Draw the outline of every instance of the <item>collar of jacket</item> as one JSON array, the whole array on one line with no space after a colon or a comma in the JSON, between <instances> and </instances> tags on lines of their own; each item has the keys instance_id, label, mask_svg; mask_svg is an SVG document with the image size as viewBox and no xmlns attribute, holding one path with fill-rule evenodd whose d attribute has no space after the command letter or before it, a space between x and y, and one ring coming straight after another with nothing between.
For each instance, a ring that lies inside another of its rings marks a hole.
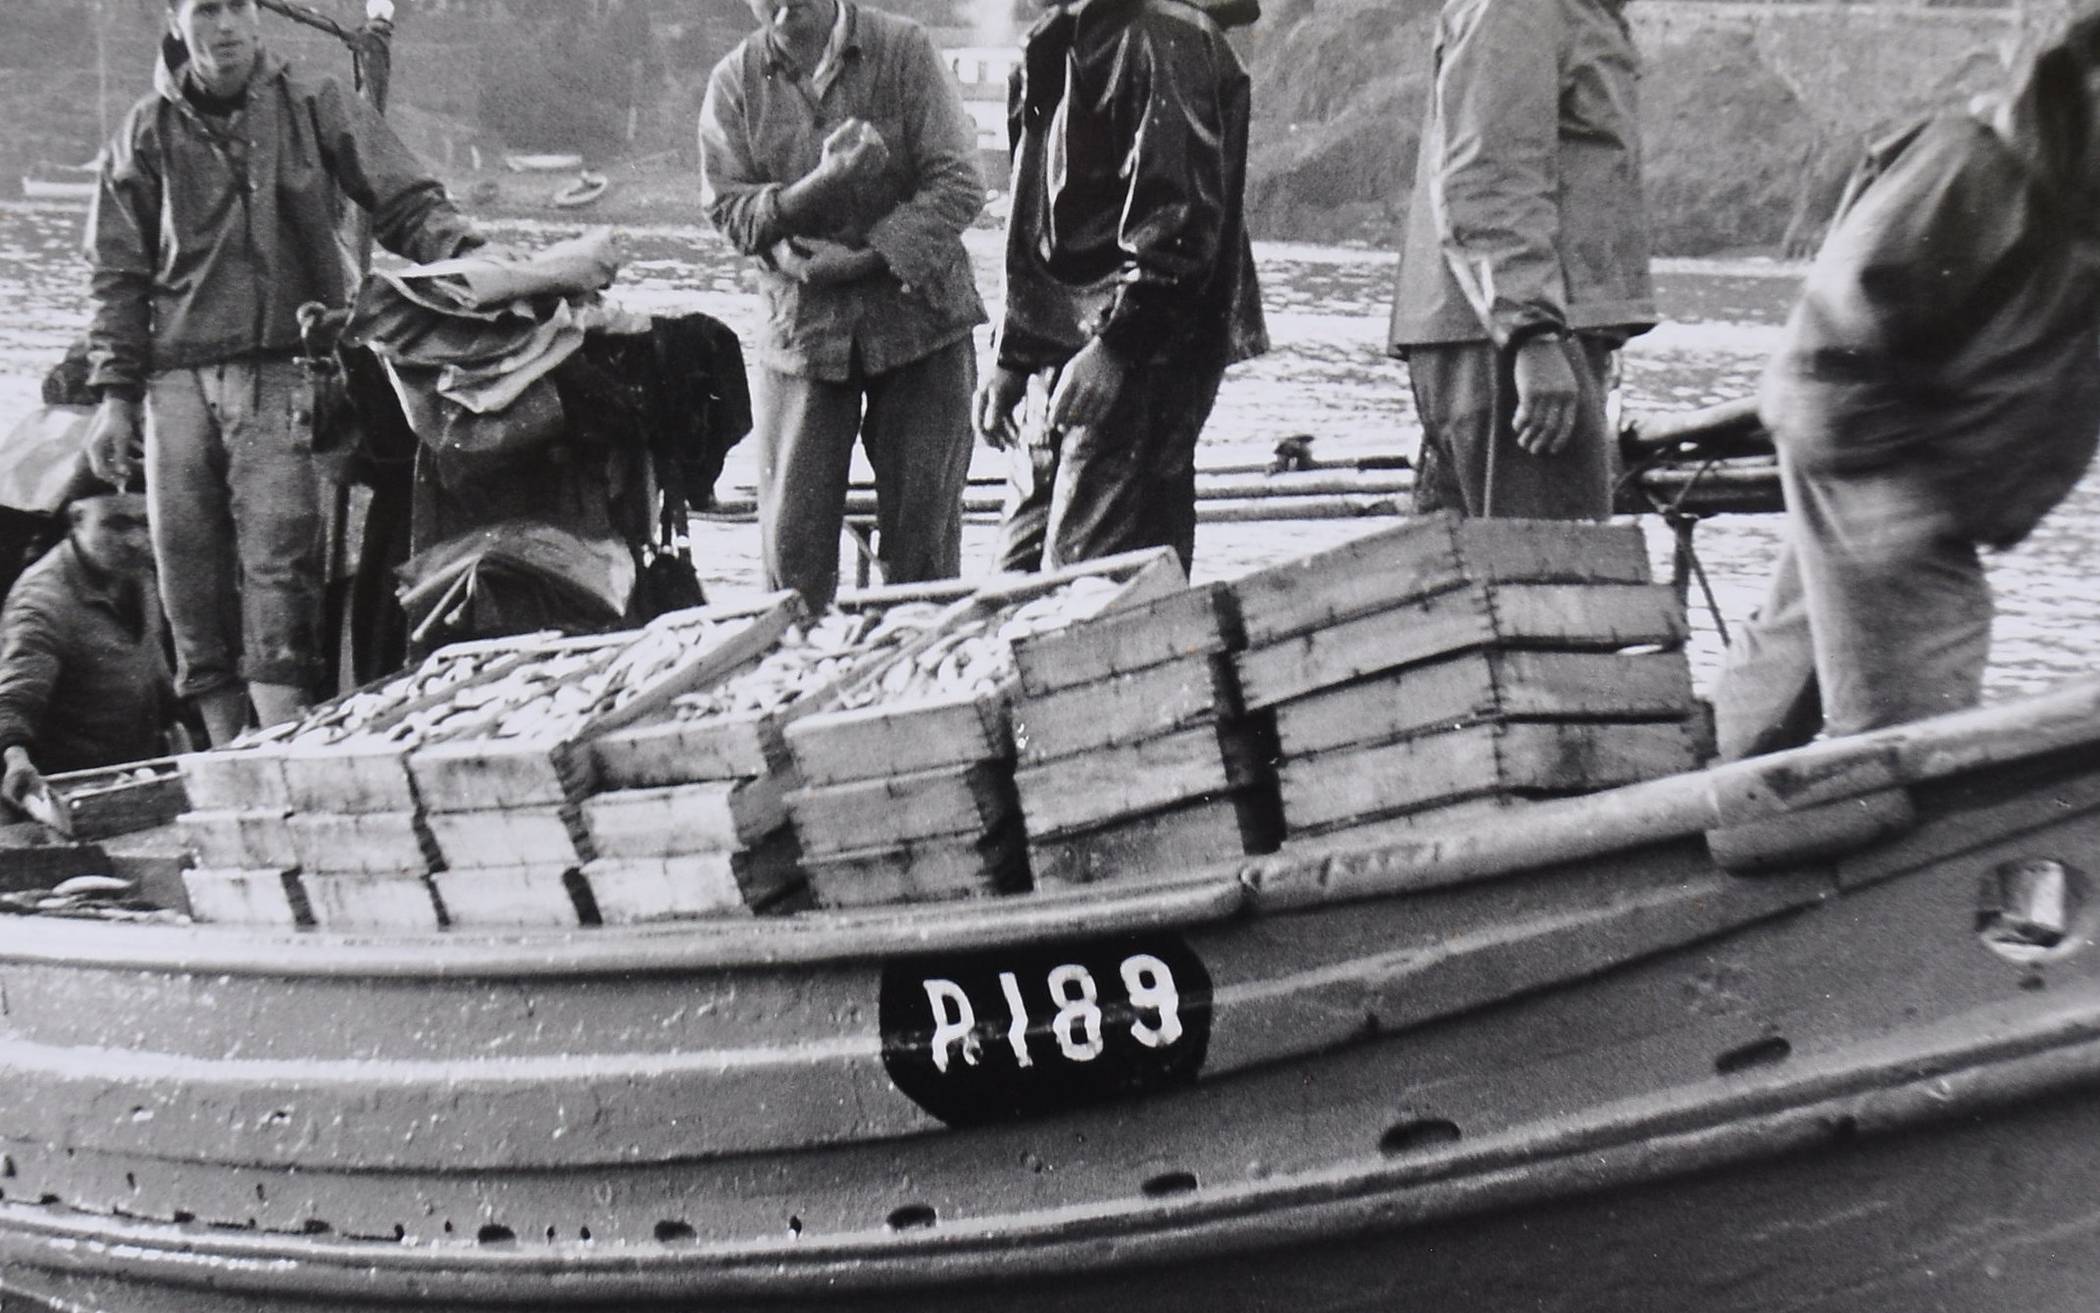
<instances>
[{"instance_id":1,"label":"collar of jacket","mask_svg":"<svg viewBox=\"0 0 2100 1313\"><path fill-rule=\"evenodd\" d=\"M154 68L154 87L157 94L167 101L186 111L195 113L183 92L183 78L190 60L187 47L171 35L163 38L160 56ZM288 67L288 63L265 45L258 48L255 65L247 85L250 94L268 80L281 77Z\"/></svg>"},{"instance_id":2,"label":"collar of jacket","mask_svg":"<svg viewBox=\"0 0 2100 1313\"><path fill-rule=\"evenodd\" d=\"M1037 129L1048 119L1064 96L1066 72L1071 54L1081 45L1082 35L1089 44L1128 26L1148 0L1074 0L1051 7L1025 34L1022 67L1022 103L1026 124Z\"/></svg>"},{"instance_id":3,"label":"collar of jacket","mask_svg":"<svg viewBox=\"0 0 2100 1313\"><path fill-rule=\"evenodd\" d=\"M794 76L804 76L815 73L815 69L801 70L777 46L770 32L764 36L761 70L768 77L784 72ZM848 56L860 57L863 52L858 20L858 7L849 0L838 0L846 27L845 37L840 52L841 62Z\"/></svg>"},{"instance_id":4,"label":"collar of jacket","mask_svg":"<svg viewBox=\"0 0 2100 1313\"><path fill-rule=\"evenodd\" d=\"M80 551L74 540L70 536L56 549L63 552L61 567L74 594L89 604L101 607L127 626L135 626L139 609L136 600L139 595L135 590L127 597L121 577L93 566Z\"/></svg>"}]
</instances>

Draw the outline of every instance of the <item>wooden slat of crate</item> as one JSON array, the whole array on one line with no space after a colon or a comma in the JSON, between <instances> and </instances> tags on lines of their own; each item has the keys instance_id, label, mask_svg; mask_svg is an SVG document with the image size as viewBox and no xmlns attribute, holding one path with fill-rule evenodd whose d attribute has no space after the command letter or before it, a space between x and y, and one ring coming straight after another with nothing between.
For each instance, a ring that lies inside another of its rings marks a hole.
<instances>
[{"instance_id":1,"label":"wooden slat of crate","mask_svg":"<svg viewBox=\"0 0 2100 1313\"><path fill-rule=\"evenodd\" d=\"M464 812L503 808L547 807L572 802L588 793L593 784L592 757L570 738L558 736L523 736L503 739L474 738L439 742L409 754L408 764L422 808L431 813Z\"/></svg>"},{"instance_id":2,"label":"wooden slat of crate","mask_svg":"<svg viewBox=\"0 0 2100 1313\"><path fill-rule=\"evenodd\" d=\"M455 929L511 927L569 927L584 923L576 897L574 867L560 862L528 862L511 865L453 869L433 873L429 879L444 907L449 925Z\"/></svg>"},{"instance_id":3,"label":"wooden slat of crate","mask_svg":"<svg viewBox=\"0 0 2100 1313\"><path fill-rule=\"evenodd\" d=\"M292 807L298 810L341 814L397 813L415 810L419 806L408 762L410 744L361 739L352 742L288 747L281 762Z\"/></svg>"},{"instance_id":4,"label":"wooden slat of crate","mask_svg":"<svg viewBox=\"0 0 2100 1313\"><path fill-rule=\"evenodd\" d=\"M750 848L786 823L785 781L777 775L737 781L713 781L651 789L619 790L591 796L580 805L581 816L593 850L601 858L647 859L704 853L728 853Z\"/></svg>"},{"instance_id":5,"label":"wooden slat of crate","mask_svg":"<svg viewBox=\"0 0 2100 1313\"><path fill-rule=\"evenodd\" d=\"M1667 585L1500 584L1462 587L1235 655L1244 705L1253 710L1388 670L1472 648L1503 645L1602 650L1649 645L1679 646L1687 635L1683 607Z\"/></svg>"},{"instance_id":6,"label":"wooden slat of crate","mask_svg":"<svg viewBox=\"0 0 2100 1313\"><path fill-rule=\"evenodd\" d=\"M225 869L294 868L298 862L284 810L223 810L185 813L177 819L185 840L200 866Z\"/></svg>"},{"instance_id":7,"label":"wooden slat of crate","mask_svg":"<svg viewBox=\"0 0 2100 1313\"><path fill-rule=\"evenodd\" d=\"M1028 765L1155 736L1192 725L1238 714L1239 706L1236 680L1229 660L1221 654L1187 656L1038 696L1023 696L1011 709L1013 734L1019 762Z\"/></svg>"},{"instance_id":8,"label":"wooden slat of crate","mask_svg":"<svg viewBox=\"0 0 2100 1313\"><path fill-rule=\"evenodd\" d=\"M1249 783L1256 775L1255 748L1249 731L1238 722L1213 722L1135 742L1100 749L1015 770L1015 786L1029 835L1039 837L1091 828L1115 819L1149 813L1177 804L1233 791Z\"/></svg>"},{"instance_id":9,"label":"wooden slat of crate","mask_svg":"<svg viewBox=\"0 0 2100 1313\"><path fill-rule=\"evenodd\" d=\"M1691 733L1683 723L1490 722L1367 748L1345 749L1280 762L1278 773L1285 822L1293 833L1380 817L1480 795L1508 792L1573 793L1623 785L1695 768Z\"/></svg>"},{"instance_id":10,"label":"wooden slat of crate","mask_svg":"<svg viewBox=\"0 0 2100 1313\"><path fill-rule=\"evenodd\" d=\"M1470 583L1500 582L1640 584L1653 576L1643 537L1636 526L1516 520L1461 520L1446 514L1413 519L1395 528L1244 576L1232 584L1247 644L1258 647Z\"/></svg>"},{"instance_id":11,"label":"wooden slat of crate","mask_svg":"<svg viewBox=\"0 0 2100 1313\"><path fill-rule=\"evenodd\" d=\"M287 821L301 870L312 873L418 873L430 870L441 861L439 850L422 817L414 812L387 813L295 813Z\"/></svg>"},{"instance_id":12,"label":"wooden slat of crate","mask_svg":"<svg viewBox=\"0 0 2100 1313\"><path fill-rule=\"evenodd\" d=\"M135 832L168 823L191 808L179 769L171 757L101 769L52 775L46 781L67 824L67 832L74 840L88 840Z\"/></svg>"},{"instance_id":13,"label":"wooden slat of crate","mask_svg":"<svg viewBox=\"0 0 2100 1313\"><path fill-rule=\"evenodd\" d=\"M1176 874L1256 852L1272 851L1276 848L1273 798L1266 805L1244 792L1185 804L1092 829L1044 838L1031 836L1029 850L1030 867L1037 889L1053 889L1108 880L1138 880Z\"/></svg>"},{"instance_id":14,"label":"wooden slat of crate","mask_svg":"<svg viewBox=\"0 0 2100 1313\"><path fill-rule=\"evenodd\" d=\"M785 737L799 777L809 785L834 784L916 772L1012 756L1012 745L1004 692L925 701L906 707L875 706L814 714L787 726Z\"/></svg>"},{"instance_id":15,"label":"wooden slat of crate","mask_svg":"<svg viewBox=\"0 0 2100 1313\"><path fill-rule=\"evenodd\" d=\"M805 857L911 844L924 839L984 834L1014 813L1012 774L1006 763L986 762L963 767L944 767L915 774L796 790L787 796L787 805Z\"/></svg>"},{"instance_id":16,"label":"wooden slat of crate","mask_svg":"<svg viewBox=\"0 0 2100 1313\"><path fill-rule=\"evenodd\" d=\"M279 745L268 744L250 748L230 748L182 755L175 760L191 810L203 812L270 809L289 807L288 791L281 767L283 751Z\"/></svg>"},{"instance_id":17,"label":"wooden slat of crate","mask_svg":"<svg viewBox=\"0 0 2100 1313\"><path fill-rule=\"evenodd\" d=\"M1028 637L1015 644L1015 663L1025 694L1039 696L1172 662L1222 652L1237 645L1238 627L1229 590L1221 583L1181 590L1140 604L1121 607L1054 633Z\"/></svg>"},{"instance_id":18,"label":"wooden slat of crate","mask_svg":"<svg viewBox=\"0 0 2100 1313\"><path fill-rule=\"evenodd\" d=\"M1691 714L1694 696L1687 659L1681 649L1638 653L1525 650L1473 650L1313 692L1274 707L1277 736L1285 757L1300 757L1349 745L1379 743L1426 731L1492 718L1621 720L1684 719Z\"/></svg>"},{"instance_id":19,"label":"wooden slat of crate","mask_svg":"<svg viewBox=\"0 0 2100 1313\"><path fill-rule=\"evenodd\" d=\"M301 874L300 879L316 929L344 931L437 931L442 925L438 902L427 876L407 874L316 874Z\"/></svg>"},{"instance_id":20,"label":"wooden slat of crate","mask_svg":"<svg viewBox=\"0 0 2100 1313\"><path fill-rule=\"evenodd\" d=\"M573 810L562 805L428 814L426 820L448 867L458 869L552 865L575 867L593 856L581 834L581 825Z\"/></svg>"},{"instance_id":21,"label":"wooden slat of crate","mask_svg":"<svg viewBox=\"0 0 2100 1313\"><path fill-rule=\"evenodd\" d=\"M223 869L198 867L182 872L182 880L190 914L195 921L215 924L293 926L312 923L296 876L286 869Z\"/></svg>"},{"instance_id":22,"label":"wooden slat of crate","mask_svg":"<svg viewBox=\"0 0 2100 1313\"><path fill-rule=\"evenodd\" d=\"M814 900L819 907L846 908L951 900L1022 891L1027 887L1027 856L1017 827L1008 825L986 835L948 837L899 846L805 858L802 862Z\"/></svg>"},{"instance_id":23,"label":"wooden slat of crate","mask_svg":"<svg viewBox=\"0 0 2100 1313\"><path fill-rule=\"evenodd\" d=\"M590 748L599 787L606 790L661 787L685 783L761 776L787 765L788 757L781 732L782 720L775 716L740 715L651 723L614 731L591 742Z\"/></svg>"}]
</instances>

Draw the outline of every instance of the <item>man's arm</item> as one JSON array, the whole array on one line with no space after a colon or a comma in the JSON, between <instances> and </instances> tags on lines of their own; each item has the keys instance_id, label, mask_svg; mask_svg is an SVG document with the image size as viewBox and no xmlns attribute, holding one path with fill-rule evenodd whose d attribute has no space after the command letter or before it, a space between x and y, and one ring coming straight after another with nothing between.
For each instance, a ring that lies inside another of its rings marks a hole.
<instances>
[{"instance_id":1,"label":"man's arm","mask_svg":"<svg viewBox=\"0 0 2100 1313\"><path fill-rule=\"evenodd\" d=\"M905 117L905 140L899 147L912 167L911 194L873 226L865 239L906 287L932 284L953 257L953 240L976 219L985 204L985 185L976 161L976 130L948 68L924 30L913 25L908 32L903 53L906 86L920 89Z\"/></svg>"},{"instance_id":2,"label":"man's arm","mask_svg":"<svg viewBox=\"0 0 2100 1313\"><path fill-rule=\"evenodd\" d=\"M150 140L151 112L136 111L107 146L87 224L86 253L91 265L90 288L92 316L88 332L89 388L136 405L142 396L150 346L152 282L158 265L161 194L158 155Z\"/></svg>"},{"instance_id":3,"label":"man's arm","mask_svg":"<svg viewBox=\"0 0 2100 1313\"><path fill-rule=\"evenodd\" d=\"M0 752L17 747L34 751L62 665L59 617L51 615L43 598L17 593L0 610Z\"/></svg>"},{"instance_id":4,"label":"man's arm","mask_svg":"<svg viewBox=\"0 0 2100 1313\"><path fill-rule=\"evenodd\" d=\"M432 178L381 115L330 78L315 91L315 116L324 162L342 192L372 215L374 239L385 249L419 264L444 259L483 243L478 231L453 203L441 183Z\"/></svg>"},{"instance_id":5,"label":"man's arm","mask_svg":"<svg viewBox=\"0 0 2100 1313\"><path fill-rule=\"evenodd\" d=\"M826 139L820 164L801 179L777 180L749 153L744 90L733 55L712 72L700 115L699 134L703 205L716 229L742 254L762 256L785 237L820 234L830 226L827 214L840 195L880 169L887 158L887 147L869 125L853 119L841 124Z\"/></svg>"},{"instance_id":6,"label":"man's arm","mask_svg":"<svg viewBox=\"0 0 2100 1313\"><path fill-rule=\"evenodd\" d=\"M1567 298L1558 249L1559 126L1561 22L1556 9L1515 0L1474 0L1446 9L1443 47L1432 92L1438 138L1424 154L1424 167L1434 167L1429 194L1447 263L1490 339L1503 348L1532 335L1567 329Z\"/></svg>"}]
</instances>

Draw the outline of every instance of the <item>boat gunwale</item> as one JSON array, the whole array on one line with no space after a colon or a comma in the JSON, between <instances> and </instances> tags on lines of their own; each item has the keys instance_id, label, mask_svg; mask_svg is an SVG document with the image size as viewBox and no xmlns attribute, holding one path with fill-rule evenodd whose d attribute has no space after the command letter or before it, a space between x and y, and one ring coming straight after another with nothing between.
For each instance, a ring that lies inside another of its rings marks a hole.
<instances>
[{"instance_id":1,"label":"boat gunwale","mask_svg":"<svg viewBox=\"0 0 2100 1313\"><path fill-rule=\"evenodd\" d=\"M369 1300L400 1298L617 1301L781 1295L783 1288L879 1291L1198 1260L1222 1252L1447 1223L1494 1209L1531 1206L1806 1150L1851 1138L1887 1136L2100 1085L2100 1030L2089 991L2057 1008L2048 1024L2012 1035L1996 1031L1920 1053L1900 1046L1902 1031L1883 1038L1893 1054L1751 1083L1724 1075L1673 1091L1677 1097L1637 1117L1619 1110L1546 1137L1543 1151L1493 1140L1418 1157L1344 1165L1171 1200L1142 1199L1014 1216L974 1218L945 1229L736 1244L519 1247L415 1246L384 1240L249 1232L84 1213L53 1216L34 1205L0 1201L0 1268L8 1263L250 1293L285 1292Z\"/></svg>"},{"instance_id":2,"label":"boat gunwale","mask_svg":"<svg viewBox=\"0 0 2100 1313\"><path fill-rule=\"evenodd\" d=\"M786 918L668 921L645 926L489 933L341 934L273 928L117 924L47 917L0 918L0 964L292 977L535 978L777 967L873 960L1182 929L1232 919L1443 888L1667 842L1887 788L1915 784L2100 743L2100 678L2031 697L1573 798L1534 803L1488 824L1427 825L1414 837L1323 853L1250 859L1137 884L1101 883L1072 890L953 903L810 912Z\"/></svg>"}]
</instances>

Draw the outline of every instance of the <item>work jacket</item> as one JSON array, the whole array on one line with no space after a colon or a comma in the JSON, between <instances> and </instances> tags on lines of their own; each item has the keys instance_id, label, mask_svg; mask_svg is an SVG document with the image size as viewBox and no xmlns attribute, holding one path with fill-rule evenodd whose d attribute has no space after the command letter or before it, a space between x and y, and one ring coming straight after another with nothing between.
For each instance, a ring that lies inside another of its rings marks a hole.
<instances>
[{"instance_id":1,"label":"work jacket","mask_svg":"<svg viewBox=\"0 0 2100 1313\"><path fill-rule=\"evenodd\" d=\"M1013 200L1006 245L1006 312L998 338L998 364L1019 371L1061 364L1097 335L1125 360L1172 359L1219 367L1262 353L1269 346L1243 210L1250 97L1248 76L1215 21L1182 0L1085 0L1051 10L1031 31L1009 88L1009 134L1013 155Z\"/></svg>"},{"instance_id":2,"label":"work jacket","mask_svg":"<svg viewBox=\"0 0 2100 1313\"><path fill-rule=\"evenodd\" d=\"M187 52L171 42L156 72L156 92L134 106L104 153L87 235L94 313L90 333L91 387L136 397L148 373L298 349L297 308L307 302L344 306L354 271L338 236L345 196L371 213L378 245L420 263L448 256L478 240L468 222L378 114L332 78L306 76L265 50L260 54L241 107L222 120L200 113L183 94Z\"/></svg>"},{"instance_id":3,"label":"work jacket","mask_svg":"<svg viewBox=\"0 0 2100 1313\"><path fill-rule=\"evenodd\" d=\"M163 650L159 604L149 580L141 579L135 609L120 605L111 580L88 567L69 538L55 547L19 577L0 611L0 747L26 745L34 762L45 774L96 768L160 755L173 682Z\"/></svg>"},{"instance_id":4,"label":"work jacket","mask_svg":"<svg viewBox=\"0 0 2100 1313\"><path fill-rule=\"evenodd\" d=\"M704 206L713 225L739 252L756 257L766 317L754 351L758 363L779 373L843 382L857 370L876 375L912 363L969 335L986 317L961 235L984 209L984 184L976 160L976 132L953 76L925 31L911 21L841 0L844 33L838 74L821 95L783 59L765 30L753 33L712 69L699 129ZM853 282L825 285L802 284L772 266L768 252L790 233L780 220L779 192L817 168L826 136L855 117L874 126L888 147L889 161L879 178L858 188L814 231L797 234L880 251L888 270Z\"/></svg>"},{"instance_id":5,"label":"work jacket","mask_svg":"<svg viewBox=\"0 0 2100 1313\"><path fill-rule=\"evenodd\" d=\"M1434 78L1404 238L1388 341L1397 356L1412 346L1490 340L1500 346L1545 329L1606 331L1623 338L1656 322L1644 211L1636 91L1639 57L1615 0L1448 0L1439 16L1434 49Z\"/></svg>"},{"instance_id":6,"label":"work jacket","mask_svg":"<svg viewBox=\"0 0 2100 1313\"><path fill-rule=\"evenodd\" d=\"M1760 412L1785 458L1822 477L1900 466L1936 489L1948 532L1988 545L2008 545L2021 539L2074 486L2100 443L2100 235L2084 135L2056 144L1962 114L1933 119L1877 147L1867 166L1873 177L1839 215L1813 265L1760 386ZM2049 133L2039 114L2026 122Z\"/></svg>"}]
</instances>

